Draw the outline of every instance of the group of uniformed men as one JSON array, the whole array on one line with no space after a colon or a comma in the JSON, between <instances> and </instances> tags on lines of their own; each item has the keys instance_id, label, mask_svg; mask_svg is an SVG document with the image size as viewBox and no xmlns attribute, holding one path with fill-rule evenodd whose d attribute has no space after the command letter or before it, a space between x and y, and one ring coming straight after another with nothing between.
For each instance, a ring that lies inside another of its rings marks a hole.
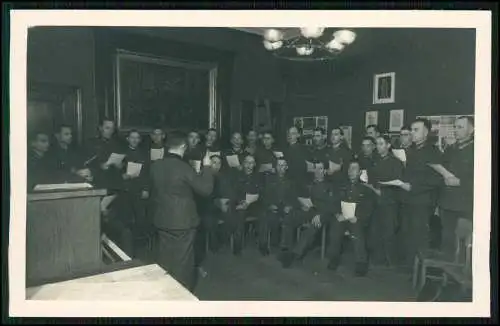
<instances>
[{"instance_id":1,"label":"group of uniformed men","mask_svg":"<svg viewBox=\"0 0 500 326\"><path fill-rule=\"evenodd\" d=\"M242 248L247 217L256 217L259 249L263 255L269 255L269 248L279 248L278 258L285 268L302 259L323 227L328 229L329 269L334 270L339 266L344 238L352 239L355 257L355 275L364 276L368 270L369 263L411 266L416 253L429 247L429 221L438 206L442 227L442 249L451 260L456 251L455 232L458 223L472 230L474 127L473 117L459 117L455 123L456 143L443 153L429 140L431 128L429 121L419 118L401 129L398 148L392 146L390 137L381 133L375 125L367 126L360 153L353 153L345 141L342 129L335 127L329 133L320 128L314 129L312 147L302 145L300 131L295 127L288 128L286 145L281 148L275 146L273 133L249 131L245 138L238 131L231 135L229 148L222 150L219 145L217 129L209 129L201 140L200 133L192 131L187 134L174 132L167 136L161 128L153 128L148 146L141 146L141 134L135 130L127 131L125 146L116 139L114 121L107 119L101 120L98 136L88 142L85 150L76 150L72 145L72 127L63 124L55 133L55 141L51 143L49 134L41 132L31 135L28 159L28 190L38 184L85 181L107 189L113 203L102 207L103 215L118 230L125 250L134 255L135 239L151 226L155 229L157 261L190 290L194 287L195 266L199 264L203 246L196 245L200 233L209 236L211 250L215 251L230 238L234 255L240 255ZM129 174L129 162L142 166L139 173ZM121 162L111 162L111 154L125 154ZM294 239L298 227L304 228L299 239ZM395 155L395 150L403 151L405 155Z\"/></svg>"}]
</instances>

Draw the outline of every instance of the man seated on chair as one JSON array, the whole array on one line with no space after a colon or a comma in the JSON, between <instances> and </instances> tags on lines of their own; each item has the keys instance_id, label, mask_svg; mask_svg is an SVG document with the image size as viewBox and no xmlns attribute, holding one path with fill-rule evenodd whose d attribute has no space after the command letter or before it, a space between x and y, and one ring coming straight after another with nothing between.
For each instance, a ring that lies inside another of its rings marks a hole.
<instances>
[{"instance_id":1,"label":"man seated on chair","mask_svg":"<svg viewBox=\"0 0 500 326\"><path fill-rule=\"evenodd\" d=\"M330 227L330 243L329 250L330 260L327 268L331 270L336 270L340 262L342 251L342 244L346 230L348 231L354 243L354 250L356 263L355 272L355 276L365 276L368 270L368 260L365 242L366 236L365 225L372 214L374 208L375 196L372 190L360 182L361 169L358 161L354 160L349 163L348 172L348 181L340 189L340 191L332 206L335 205L335 216L332 220Z\"/></svg>"},{"instance_id":2,"label":"man seated on chair","mask_svg":"<svg viewBox=\"0 0 500 326\"><path fill-rule=\"evenodd\" d=\"M301 208L297 210L296 214L287 215L283 225L283 250L279 256L279 258L284 268L290 267L294 261L302 259L309 248L324 225L328 224L334 212L333 195L331 188L331 184L325 181L325 169L322 164L318 164L314 172L314 181L299 191L298 198ZM294 234L298 227L302 226L305 224L310 224L308 228L302 234L293 248L291 246Z\"/></svg>"},{"instance_id":3,"label":"man seated on chair","mask_svg":"<svg viewBox=\"0 0 500 326\"><path fill-rule=\"evenodd\" d=\"M283 220L288 219L287 215L292 214L293 209L297 202L297 197L294 193L294 184L287 174L288 165L285 158L281 158L276 161L276 173L268 176L265 183L263 195L263 206L265 210L259 217L259 226L258 230L259 242L259 250L263 256L269 255L269 245L274 248L278 244L281 236L280 227ZM269 239L272 242L268 244ZM271 239L268 238L269 233Z\"/></svg>"},{"instance_id":4,"label":"man seated on chair","mask_svg":"<svg viewBox=\"0 0 500 326\"><path fill-rule=\"evenodd\" d=\"M221 179L221 202L222 218L228 235L233 237L233 254L239 255L242 249L245 220L251 213L256 211L256 203L259 197L260 187L259 182L259 178L255 172L255 160L253 156L247 154L243 161L243 167L241 171L236 169L229 169Z\"/></svg>"}]
</instances>

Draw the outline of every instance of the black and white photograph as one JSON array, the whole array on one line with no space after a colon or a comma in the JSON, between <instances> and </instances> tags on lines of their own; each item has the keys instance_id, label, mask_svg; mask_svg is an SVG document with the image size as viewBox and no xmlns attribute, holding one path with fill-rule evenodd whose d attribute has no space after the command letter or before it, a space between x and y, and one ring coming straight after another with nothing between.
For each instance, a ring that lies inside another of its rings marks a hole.
<instances>
[{"instance_id":1,"label":"black and white photograph","mask_svg":"<svg viewBox=\"0 0 500 326\"><path fill-rule=\"evenodd\" d=\"M382 21L378 12L321 11L257 14L251 11L66 11L18 10L11 12L10 143L11 202L9 248L10 312L11 316L133 316L141 317L238 316L487 317L490 313L490 274L489 270L491 162L491 15L488 11L459 15L455 12L387 11Z\"/></svg>"}]
</instances>

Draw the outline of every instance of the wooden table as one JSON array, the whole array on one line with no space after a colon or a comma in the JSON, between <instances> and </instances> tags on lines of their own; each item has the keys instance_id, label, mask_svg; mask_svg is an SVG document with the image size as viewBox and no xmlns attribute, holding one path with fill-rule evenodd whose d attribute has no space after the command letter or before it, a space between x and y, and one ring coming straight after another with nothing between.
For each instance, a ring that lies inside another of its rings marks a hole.
<instances>
[{"instance_id":1,"label":"wooden table","mask_svg":"<svg viewBox=\"0 0 500 326\"><path fill-rule=\"evenodd\" d=\"M198 299L173 278L164 270L156 264L142 266L81 278L63 282L48 284L36 287L26 289L26 300L78 300L85 301L89 300L112 301L138 301L142 300L169 301L198 301Z\"/></svg>"},{"instance_id":2,"label":"wooden table","mask_svg":"<svg viewBox=\"0 0 500 326\"><path fill-rule=\"evenodd\" d=\"M106 190L96 189L83 190L47 191L28 194L27 199L26 253L26 281L28 286L44 284L44 280L71 275L78 271L95 270L102 264L101 237L100 204L102 197L106 195Z\"/></svg>"}]
</instances>

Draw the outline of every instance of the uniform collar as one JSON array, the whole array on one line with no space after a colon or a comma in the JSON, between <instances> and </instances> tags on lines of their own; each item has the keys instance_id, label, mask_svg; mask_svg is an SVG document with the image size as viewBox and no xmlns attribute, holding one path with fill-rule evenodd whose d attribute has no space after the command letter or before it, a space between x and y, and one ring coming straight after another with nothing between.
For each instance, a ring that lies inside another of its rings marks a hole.
<instances>
[{"instance_id":1,"label":"uniform collar","mask_svg":"<svg viewBox=\"0 0 500 326\"><path fill-rule=\"evenodd\" d=\"M471 138L467 140L462 143L457 142L457 148L459 149L463 149L468 146L474 143L474 139L472 136Z\"/></svg>"}]
</instances>

